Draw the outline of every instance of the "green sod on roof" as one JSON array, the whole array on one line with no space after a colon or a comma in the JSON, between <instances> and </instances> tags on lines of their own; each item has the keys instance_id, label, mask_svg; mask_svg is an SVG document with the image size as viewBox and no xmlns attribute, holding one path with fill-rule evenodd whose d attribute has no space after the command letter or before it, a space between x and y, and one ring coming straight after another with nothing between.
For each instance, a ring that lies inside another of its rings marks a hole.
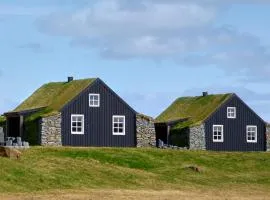
<instances>
[{"instance_id":1,"label":"green sod on roof","mask_svg":"<svg viewBox=\"0 0 270 200\"><path fill-rule=\"evenodd\" d=\"M37 90L28 98L13 111L17 112L46 107L45 109L45 113L51 112L49 113L57 112L67 103L70 101L86 88L97 79L82 79L80 80L74 80L70 82L54 82L46 84L42 86Z\"/></svg>"},{"instance_id":2,"label":"green sod on roof","mask_svg":"<svg viewBox=\"0 0 270 200\"><path fill-rule=\"evenodd\" d=\"M216 95L212 95L192 97L183 97L179 98L175 101L163 112L156 118L156 121L161 123L164 122L176 120L180 119L184 119L189 118L186 121L179 123L174 127L177 128L183 128L188 126L197 125L204 121L207 117L211 115L217 108L229 98L230 98L232 94L218 94Z\"/></svg>"}]
</instances>

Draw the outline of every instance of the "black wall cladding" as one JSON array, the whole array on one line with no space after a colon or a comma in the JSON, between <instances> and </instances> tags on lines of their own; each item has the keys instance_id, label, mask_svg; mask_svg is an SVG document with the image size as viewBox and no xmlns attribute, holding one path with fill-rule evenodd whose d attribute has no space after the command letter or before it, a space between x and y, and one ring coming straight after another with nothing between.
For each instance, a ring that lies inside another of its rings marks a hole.
<instances>
[{"instance_id":1,"label":"black wall cladding","mask_svg":"<svg viewBox=\"0 0 270 200\"><path fill-rule=\"evenodd\" d=\"M253 111L235 94L226 102L212 115L207 119L205 123L206 137L206 150L225 151L266 151L265 126L265 122ZM257 126L257 143L247 143L246 138L246 125L253 125ZM224 142L213 142L213 125L224 125ZM227 119L227 107L236 107L236 119Z\"/></svg>"},{"instance_id":2,"label":"black wall cladding","mask_svg":"<svg viewBox=\"0 0 270 200\"><path fill-rule=\"evenodd\" d=\"M116 147L136 147L136 112L127 104L100 79L98 79L87 88L73 100L62 108L62 144L65 146L93 146ZM77 135L71 134L71 114L84 114L84 135ZM112 135L112 115L125 115L125 136ZM89 107L89 93L95 93L100 94L100 107Z\"/></svg>"}]
</instances>

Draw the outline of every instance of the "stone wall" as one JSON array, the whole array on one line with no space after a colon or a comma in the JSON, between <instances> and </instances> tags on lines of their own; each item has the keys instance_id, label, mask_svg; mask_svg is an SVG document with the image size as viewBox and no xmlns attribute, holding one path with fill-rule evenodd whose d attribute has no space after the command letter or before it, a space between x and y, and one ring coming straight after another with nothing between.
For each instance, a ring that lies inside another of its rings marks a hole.
<instances>
[{"instance_id":1,"label":"stone wall","mask_svg":"<svg viewBox=\"0 0 270 200\"><path fill-rule=\"evenodd\" d=\"M41 119L41 124L40 122L41 128L41 145L46 146L60 146L62 145L61 136L61 114L57 114L57 115L46 117Z\"/></svg>"},{"instance_id":2,"label":"stone wall","mask_svg":"<svg viewBox=\"0 0 270 200\"><path fill-rule=\"evenodd\" d=\"M190 128L189 139L189 148L192 150L204 150L206 149L205 136L205 128L204 124L201 125L193 127Z\"/></svg>"},{"instance_id":3,"label":"stone wall","mask_svg":"<svg viewBox=\"0 0 270 200\"><path fill-rule=\"evenodd\" d=\"M154 119L150 117L140 114L139 113L136 117L136 127L137 143L137 147L156 147L156 136L154 123Z\"/></svg>"},{"instance_id":4,"label":"stone wall","mask_svg":"<svg viewBox=\"0 0 270 200\"><path fill-rule=\"evenodd\" d=\"M266 147L267 151L270 151L270 124L267 124L266 127Z\"/></svg>"}]
</instances>

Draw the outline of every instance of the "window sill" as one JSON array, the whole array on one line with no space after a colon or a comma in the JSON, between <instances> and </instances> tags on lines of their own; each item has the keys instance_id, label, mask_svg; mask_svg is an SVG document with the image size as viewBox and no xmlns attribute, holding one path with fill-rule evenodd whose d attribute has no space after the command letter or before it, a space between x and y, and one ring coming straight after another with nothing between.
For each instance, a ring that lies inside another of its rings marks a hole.
<instances>
[{"instance_id":1,"label":"window sill","mask_svg":"<svg viewBox=\"0 0 270 200\"><path fill-rule=\"evenodd\" d=\"M118 136L125 136L125 133L113 133L113 135Z\"/></svg>"}]
</instances>

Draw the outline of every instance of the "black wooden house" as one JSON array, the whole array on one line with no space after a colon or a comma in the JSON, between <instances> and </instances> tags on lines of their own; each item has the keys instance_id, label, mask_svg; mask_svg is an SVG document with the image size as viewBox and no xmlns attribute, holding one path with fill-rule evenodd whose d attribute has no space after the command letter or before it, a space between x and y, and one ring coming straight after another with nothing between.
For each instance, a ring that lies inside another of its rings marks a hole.
<instances>
[{"instance_id":1,"label":"black wooden house","mask_svg":"<svg viewBox=\"0 0 270 200\"><path fill-rule=\"evenodd\" d=\"M179 98L162 113L157 117L155 126L156 130L157 138L162 140L166 143L181 146L185 146L191 149L202 149L220 151L266 151L266 122L261 118L242 100L235 94L229 94L209 95L205 91L202 96L192 97L183 97Z\"/></svg>"},{"instance_id":2,"label":"black wooden house","mask_svg":"<svg viewBox=\"0 0 270 200\"><path fill-rule=\"evenodd\" d=\"M7 136L15 137L19 136L33 144L50 145L79 146L108 146L131 147L135 147L137 142L136 139L136 112L122 99L99 78L75 80L70 76L67 82L57 82L49 83L44 85L36 91L12 112L5 113L7 120Z\"/></svg>"}]
</instances>

